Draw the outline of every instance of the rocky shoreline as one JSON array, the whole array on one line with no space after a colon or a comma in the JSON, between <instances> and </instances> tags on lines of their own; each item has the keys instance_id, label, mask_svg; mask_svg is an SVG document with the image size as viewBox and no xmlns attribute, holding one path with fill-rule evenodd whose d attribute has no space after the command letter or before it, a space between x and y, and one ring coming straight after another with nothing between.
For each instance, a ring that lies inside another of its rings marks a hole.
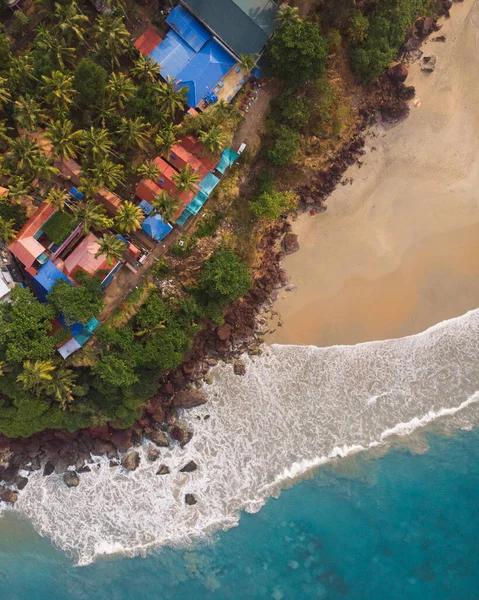
<instances>
[{"instance_id":1,"label":"rocky shoreline","mask_svg":"<svg viewBox=\"0 0 479 600\"><path fill-rule=\"evenodd\" d=\"M287 276L281 265L283 257L300 249L297 236L291 232L291 223L286 218L268 228L258 247L262 260L252 290L242 299L235 302L226 311L224 322L221 326L209 325L196 336L193 347L182 365L160 381L159 393L146 406L142 417L131 428L120 430L108 425L72 433L64 430L48 430L27 438L9 439L0 433L0 501L12 504L18 500L18 493L29 483L25 473L41 470L46 477L54 473L62 476L66 486L75 487L81 483L81 474L91 470L92 456L107 456L111 467L134 471L140 464L140 455L135 449L145 440L151 440L147 460L158 463L158 476L168 475L169 467L161 462L161 448L176 444L187 445L193 435L181 424L181 411L206 403L206 396L201 388L210 382L209 369L221 361L233 364L235 375L245 375L245 363L240 359L243 354L260 355L266 317L273 311L272 304L277 299L280 289L288 286ZM368 87L368 102L360 111L360 119L356 131L326 168L314 175L310 182L297 190L300 196L299 210L317 213L326 210L325 201L338 184L353 183L343 175L347 168L356 163L361 166L367 128L379 119L386 123L395 123L409 114L408 101L415 97L414 87L404 85L408 74L406 63L422 58L421 44L427 36L440 29L436 19L419 19L408 35L400 54L402 62L395 66ZM443 14L447 17L452 4L451 0L442 0ZM196 498L187 493L185 504L196 504ZM183 466L187 472L197 469L196 463Z\"/></svg>"}]
</instances>

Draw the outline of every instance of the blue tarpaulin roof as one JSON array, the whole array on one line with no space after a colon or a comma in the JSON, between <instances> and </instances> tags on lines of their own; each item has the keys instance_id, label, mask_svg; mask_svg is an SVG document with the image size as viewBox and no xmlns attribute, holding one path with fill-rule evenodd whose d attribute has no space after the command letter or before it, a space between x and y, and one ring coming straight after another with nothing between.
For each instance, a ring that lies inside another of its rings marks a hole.
<instances>
[{"instance_id":1,"label":"blue tarpaulin roof","mask_svg":"<svg viewBox=\"0 0 479 600\"><path fill-rule=\"evenodd\" d=\"M236 63L236 61L231 54L218 43L214 39L210 39L201 49L184 67L177 75L179 82L179 87L188 87L187 102L190 107L196 107L208 92L212 91L218 81L226 75Z\"/></svg>"},{"instance_id":2,"label":"blue tarpaulin roof","mask_svg":"<svg viewBox=\"0 0 479 600\"><path fill-rule=\"evenodd\" d=\"M87 322L85 326L82 326L80 332L74 335L74 339L82 346L92 337L94 330L101 324L96 318L92 318L91 320Z\"/></svg>"},{"instance_id":3,"label":"blue tarpaulin roof","mask_svg":"<svg viewBox=\"0 0 479 600\"><path fill-rule=\"evenodd\" d=\"M169 76L177 80L180 73L197 54L175 31L171 30L164 39L150 54L150 58L159 64L161 68L161 75L165 78Z\"/></svg>"},{"instance_id":4,"label":"blue tarpaulin roof","mask_svg":"<svg viewBox=\"0 0 479 600\"><path fill-rule=\"evenodd\" d=\"M230 148L227 148L222 152L219 163L216 167L216 170L223 174L226 170L228 168L232 166L239 156L239 155Z\"/></svg>"},{"instance_id":5,"label":"blue tarpaulin roof","mask_svg":"<svg viewBox=\"0 0 479 600\"><path fill-rule=\"evenodd\" d=\"M170 13L166 20L167 24L185 41L186 41L191 48L198 52L207 41L212 37L205 27L182 6L178 5Z\"/></svg>"},{"instance_id":6,"label":"blue tarpaulin roof","mask_svg":"<svg viewBox=\"0 0 479 600\"><path fill-rule=\"evenodd\" d=\"M37 274L32 279L32 284L38 299L42 302L46 302L48 294L56 281L62 280L71 283L68 277L50 261L47 261L39 270Z\"/></svg>"},{"instance_id":7,"label":"blue tarpaulin roof","mask_svg":"<svg viewBox=\"0 0 479 600\"><path fill-rule=\"evenodd\" d=\"M146 215L149 215L153 209L152 205L147 201L146 200L142 200L139 205L140 207Z\"/></svg>"},{"instance_id":8,"label":"blue tarpaulin roof","mask_svg":"<svg viewBox=\"0 0 479 600\"><path fill-rule=\"evenodd\" d=\"M206 195L208 197L216 186L221 182L213 173L208 173L199 184L199 186Z\"/></svg>"},{"instance_id":9,"label":"blue tarpaulin roof","mask_svg":"<svg viewBox=\"0 0 479 600\"><path fill-rule=\"evenodd\" d=\"M169 233L172 229L171 225L163 221L163 220L160 214L155 214L154 216L150 216L145 219L142 224L142 227L147 234L154 239L158 241L162 241Z\"/></svg>"}]
</instances>

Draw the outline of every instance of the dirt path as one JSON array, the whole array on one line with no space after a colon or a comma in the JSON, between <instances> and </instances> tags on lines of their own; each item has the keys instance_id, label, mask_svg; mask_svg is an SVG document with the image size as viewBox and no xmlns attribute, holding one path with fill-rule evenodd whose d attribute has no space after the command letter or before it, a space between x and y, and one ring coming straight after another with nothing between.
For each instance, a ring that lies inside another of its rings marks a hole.
<instances>
[{"instance_id":1,"label":"dirt path","mask_svg":"<svg viewBox=\"0 0 479 600\"><path fill-rule=\"evenodd\" d=\"M250 111L246 113L243 123L240 128L236 133L233 140L233 148L237 150L242 143L245 143L249 146L255 145L259 140L259 136L262 129L264 119L270 102L278 90L278 83L270 81L260 88L258 95L251 107Z\"/></svg>"}]
</instances>

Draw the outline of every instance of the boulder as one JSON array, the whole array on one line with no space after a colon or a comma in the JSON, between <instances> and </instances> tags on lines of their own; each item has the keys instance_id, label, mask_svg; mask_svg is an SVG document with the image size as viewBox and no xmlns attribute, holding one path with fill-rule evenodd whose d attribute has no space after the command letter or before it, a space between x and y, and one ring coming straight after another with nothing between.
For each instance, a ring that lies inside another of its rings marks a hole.
<instances>
[{"instance_id":1,"label":"boulder","mask_svg":"<svg viewBox=\"0 0 479 600\"><path fill-rule=\"evenodd\" d=\"M134 451L124 456L121 462L123 468L129 471L135 471L138 467L140 463L140 456L138 452Z\"/></svg>"},{"instance_id":2,"label":"boulder","mask_svg":"<svg viewBox=\"0 0 479 600\"><path fill-rule=\"evenodd\" d=\"M153 431L148 435L149 439L153 441L156 444L161 447L168 447L169 445L169 441L167 436L164 432L160 431Z\"/></svg>"},{"instance_id":3,"label":"boulder","mask_svg":"<svg viewBox=\"0 0 479 600\"><path fill-rule=\"evenodd\" d=\"M132 444L131 440L132 434L132 430L133 429L129 428L124 430L113 430L111 434L111 441L116 447L120 452L126 452L130 448Z\"/></svg>"},{"instance_id":4,"label":"boulder","mask_svg":"<svg viewBox=\"0 0 479 600\"><path fill-rule=\"evenodd\" d=\"M196 364L192 361L190 361L183 364L182 369L185 376L189 376L192 375L195 370Z\"/></svg>"},{"instance_id":5,"label":"boulder","mask_svg":"<svg viewBox=\"0 0 479 600\"><path fill-rule=\"evenodd\" d=\"M395 123L407 117L409 113L409 106L402 100L391 100L393 101L384 102L380 107L381 116L383 120L388 123Z\"/></svg>"},{"instance_id":6,"label":"boulder","mask_svg":"<svg viewBox=\"0 0 479 600\"><path fill-rule=\"evenodd\" d=\"M156 449L152 448L149 451L147 456L149 461L151 462L155 462L160 456L160 451Z\"/></svg>"},{"instance_id":7,"label":"boulder","mask_svg":"<svg viewBox=\"0 0 479 600\"><path fill-rule=\"evenodd\" d=\"M16 502L18 498L18 494L10 489L3 486L0 486L0 501L2 501L8 503L14 503Z\"/></svg>"},{"instance_id":8,"label":"boulder","mask_svg":"<svg viewBox=\"0 0 479 600\"><path fill-rule=\"evenodd\" d=\"M175 391L174 388L173 384L171 382L167 382L161 386L160 390L161 394L163 394L167 396L169 396L173 395Z\"/></svg>"},{"instance_id":9,"label":"boulder","mask_svg":"<svg viewBox=\"0 0 479 600\"><path fill-rule=\"evenodd\" d=\"M284 250L287 255L297 252L299 249L298 235L291 233L286 233L282 241L282 243Z\"/></svg>"},{"instance_id":10,"label":"boulder","mask_svg":"<svg viewBox=\"0 0 479 600\"><path fill-rule=\"evenodd\" d=\"M440 36L433 37L431 41L434 42L438 42L445 43L446 41L446 36L444 35L440 35Z\"/></svg>"},{"instance_id":11,"label":"boulder","mask_svg":"<svg viewBox=\"0 0 479 600\"><path fill-rule=\"evenodd\" d=\"M183 427L177 423L170 428L170 434L181 446L185 446L193 437L193 433L187 430Z\"/></svg>"},{"instance_id":12,"label":"boulder","mask_svg":"<svg viewBox=\"0 0 479 600\"><path fill-rule=\"evenodd\" d=\"M242 360L236 360L234 363L233 367L234 373L235 375L244 376L246 373L246 366L244 361Z\"/></svg>"},{"instance_id":13,"label":"boulder","mask_svg":"<svg viewBox=\"0 0 479 600\"><path fill-rule=\"evenodd\" d=\"M19 470L18 466L11 466L1 471L0 476L0 480L4 481L7 485L10 485L14 484L17 479L18 475L18 470Z\"/></svg>"},{"instance_id":14,"label":"boulder","mask_svg":"<svg viewBox=\"0 0 479 600\"><path fill-rule=\"evenodd\" d=\"M434 54L430 54L423 57L421 65L421 70L425 72L431 72L435 71L437 58Z\"/></svg>"},{"instance_id":15,"label":"boulder","mask_svg":"<svg viewBox=\"0 0 479 600\"><path fill-rule=\"evenodd\" d=\"M412 100L415 96L416 92L414 86L406 86L402 85L399 90L398 95L401 100L407 101Z\"/></svg>"},{"instance_id":16,"label":"boulder","mask_svg":"<svg viewBox=\"0 0 479 600\"><path fill-rule=\"evenodd\" d=\"M191 506L197 504L197 501L194 495L190 493L186 493L188 494L185 494L185 502L186 504Z\"/></svg>"},{"instance_id":17,"label":"boulder","mask_svg":"<svg viewBox=\"0 0 479 600\"><path fill-rule=\"evenodd\" d=\"M399 63L388 70L388 76L392 83L396 84L400 83L404 83L407 78L408 74L408 69L403 63Z\"/></svg>"},{"instance_id":18,"label":"boulder","mask_svg":"<svg viewBox=\"0 0 479 600\"><path fill-rule=\"evenodd\" d=\"M77 469L77 473L84 473L91 472L91 467L87 465L83 465Z\"/></svg>"},{"instance_id":19,"label":"boulder","mask_svg":"<svg viewBox=\"0 0 479 600\"><path fill-rule=\"evenodd\" d=\"M226 340L222 341L218 340L215 345L215 347L216 351L220 354L229 353L232 349L232 344L230 340Z\"/></svg>"},{"instance_id":20,"label":"boulder","mask_svg":"<svg viewBox=\"0 0 479 600\"><path fill-rule=\"evenodd\" d=\"M91 453L96 456L101 456L105 455L111 459L117 457L117 450L111 442L101 439L94 439L92 448Z\"/></svg>"},{"instance_id":21,"label":"boulder","mask_svg":"<svg viewBox=\"0 0 479 600\"><path fill-rule=\"evenodd\" d=\"M177 393L174 397L173 401L173 405L176 407L189 409L206 403L207 399L205 394L199 390L184 390Z\"/></svg>"},{"instance_id":22,"label":"boulder","mask_svg":"<svg viewBox=\"0 0 479 600\"><path fill-rule=\"evenodd\" d=\"M427 17L418 20L416 24L417 32L422 36L426 36L430 34L435 30L436 24L436 20L431 17Z\"/></svg>"},{"instance_id":23,"label":"boulder","mask_svg":"<svg viewBox=\"0 0 479 600\"><path fill-rule=\"evenodd\" d=\"M63 480L66 485L70 488L72 487L76 487L79 485L80 481L79 477L75 471L66 471L63 476Z\"/></svg>"},{"instance_id":24,"label":"boulder","mask_svg":"<svg viewBox=\"0 0 479 600\"><path fill-rule=\"evenodd\" d=\"M219 340L224 341L228 340L230 336L232 331L232 326L227 323L225 323L217 328L217 335Z\"/></svg>"},{"instance_id":25,"label":"boulder","mask_svg":"<svg viewBox=\"0 0 479 600\"><path fill-rule=\"evenodd\" d=\"M55 469L53 464L49 461L45 464L43 472L43 476L47 476L51 475L54 471Z\"/></svg>"},{"instance_id":26,"label":"boulder","mask_svg":"<svg viewBox=\"0 0 479 600\"><path fill-rule=\"evenodd\" d=\"M25 488L28 483L28 478L23 477L19 477L17 480L16 485L17 489L21 491L22 490Z\"/></svg>"},{"instance_id":27,"label":"boulder","mask_svg":"<svg viewBox=\"0 0 479 600\"><path fill-rule=\"evenodd\" d=\"M163 464L161 464L157 472L155 473L158 475L165 475L170 473L170 471L169 467Z\"/></svg>"},{"instance_id":28,"label":"boulder","mask_svg":"<svg viewBox=\"0 0 479 600\"><path fill-rule=\"evenodd\" d=\"M184 473L188 473L193 472L197 470L197 464L194 462L196 461L190 460L185 466L180 469L180 472Z\"/></svg>"}]
</instances>

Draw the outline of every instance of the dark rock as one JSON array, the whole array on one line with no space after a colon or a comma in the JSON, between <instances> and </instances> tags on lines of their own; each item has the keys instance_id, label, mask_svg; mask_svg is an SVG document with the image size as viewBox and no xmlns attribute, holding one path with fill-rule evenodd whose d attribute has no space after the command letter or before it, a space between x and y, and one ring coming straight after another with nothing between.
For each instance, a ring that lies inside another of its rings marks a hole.
<instances>
[{"instance_id":1,"label":"dark rock","mask_svg":"<svg viewBox=\"0 0 479 600\"><path fill-rule=\"evenodd\" d=\"M150 440L151 440L156 444L161 447L167 447L169 446L169 442L168 438L164 432L160 431L152 431L148 436Z\"/></svg>"},{"instance_id":2,"label":"dark rock","mask_svg":"<svg viewBox=\"0 0 479 600\"><path fill-rule=\"evenodd\" d=\"M190 461L189 461L185 466L180 469L180 472L185 473L187 473L192 472L197 470L197 465L194 460Z\"/></svg>"},{"instance_id":3,"label":"dark rock","mask_svg":"<svg viewBox=\"0 0 479 600\"><path fill-rule=\"evenodd\" d=\"M76 487L79 485L80 481L79 477L76 472L72 471L66 471L63 476L63 480L67 487Z\"/></svg>"},{"instance_id":4,"label":"dark rock","mask_svg":"<svg viewBox=\"0 0 479 600\"><path fill-rule=\"evenodd\" d=\"M16 502L18 498L18 494L8 488L1 486L0 487L0 501L2 501L8 503L14 503Z\"/></svg>"},{"instance_id":5,"label":"dark rock","mask_svg":"<svg viewBox=\"0 0 479 600\"><path fill-rule=\"evenodd\" d=\"M140 463L140 456L138 452L134 451L128 454L122 459L121 463L124 468L129 471L135 471L138 467Z\"/></svg>"},{"instance_id":6,"label":"dark rock","mask_svg":"<svg viewBox=\"0 0 479 600\"><path fill-rule=\"evenodd\" d=\"M77 470L78 473L84 473L91 472L91 467L87 465L86 465L79 467Z\"/></svg>"},{"instance_id":7,"label":"dark rock","mask_svg":"<svg viewBox=\"0 0 479 600\"><path fill-rule=\"evenodd\" d=\"M20 491L24 489L28 483L29 482L28 478L23 477L19 477L16 482L16 486Z\"/></svg>"},{"instance_id":8,"label":"dark rock","mask_svg":"<svg viewBox=\"0 0 479 600\"><path fill-rule=\"evenodd\" d=\"M182 367L183 372L185 375L186 376L190 376L195 370L196 365L195 364L194 362L190 361L191 362L184 363Z\"/></svg>"},{"instance_id":9,"label":"dark rock","mask_svg":"<svg viewBox=\"0 0 479 600\"><path fill-rule=\"evenodd\" d=\"M170 471L169 467L163 464L161 464L156 474L157 475L165 475L170 473Z\"/></svg>"},{"instance_id":10,"label":"dark rock","mask_svg":"<svg viewBox=\"0 0 479 600\"><path fill-rule=\"evenodd\" d=\"M175 392L174 385L170 382L166 382L168 383L163 384L160 389L160 393L169 396L173 395Z\"/></svg>"},{"instance_id":11,"label":"dark rock","mask_svg":"<svg viewBox=\"0 0 479 600\"><path fill-rule=\"evenodd\" d=\"M215 346L216 350L219 354L224 354L230 352L232 349L232 344L230 340L227 340L223 341L217 341Z\"/></svg>"},{"instance_id":12,"label":"dark rock","mask_svg":"<svg viewBox=\"0 0 479 600\"><path fill-rule=\"evenodd\" d=\"M184 390L179 392L174 396L173 403L174 407L189 409L206 403L207 399L205 394L199 390Z\"/></svg>"},{"instance_id":13,"label":"dark rock","mask_svg":"<svg viewBox=\"0 0 479 600\"><path fill-rule=\"evenodd\" d=\"M234 363L233 368L235 375L244 376L246 373L246 366L244 361L242 360L236 360Z\"/></svg>"},{"instance_id":14,"label":"dark rock","mask_svg":"<svg viewBox=\"0 0 479 600\"><path fill-rule=\"evenodd\" d=\"M120 461L117 459L111 459L109 463L110 468L114 468L120 465Z\"/></svg>"},{"instance_id":15,"label":"dark rock","mask_svg":"<svg viewBox=\"0 0 479 600\"><path fill-rule=\"evenodd\" d=\"M434 54L429 54L431 55L424 56L422 60L421 69L423 71L427 72L431 72L435 71L437 58Z\"/></svg>"},{"instance_id":16,"label":"dark rock","mask_svg":"<svg viewBox=\"0 0 479 600\"><path fill-rule=\"evenodd\" d=\"M415 96L416 92L414 86L401 86L398 91L398 95L401 100L407 101L412 100Z\"/></svg>"},{"instance_id":17,"label":"dark rock","mask_svg":"<svg viewBox=\"0 0 479 600\"><path fill-rule=\"evenodd\" d=\"M217 335L219 340L224 341L228 340L230 336L232 331L232 326L227 323L225 323L217 328Z\"/></svg>"},{"instance_id":18,"label":"dark rock","mask_svg":"<svg viewBox=\"0 0 479 600\"><path fill-rule=\"evenodd\" d=\"M7 468L0 472L0 480L4 481L7 485L11 485L14 484L17 478L19 469L18 466L11 466Z\"/></svg>"},{"instance_id":19,"label":"dark rock","mask_svg":"<svg viewBox=\"0 0 479 600\"><path fill-rule=\"evenodd\" d=\"M426 18L419 19L416 24L416 27L419 34L424 37L431 34L435 29L436 24L436 20L431 17L424 17Z\"/></svg>"},{"instance_id":20,"label":"dark rock","mask_svg":"<svg viewBox=\"0 0 479 600\"><path fill-rule=\"evenodd\" d=\"M187 430L177 423L177 424L173 425L170 430L170 434L181 446L185 446L193 437L193 433Z\"/></svg>"},{"instance_id":21,"label":"dark rock","mask_svg":"<svg viewBox=\"0 0 479 600\"><path fill-rule=\"evenodd\" d=\"M287 255L294 253L299 250L299 244L297 235L292 233L286 233L284 237L282 242L284 250Z\"/></svg>"},{"instance_id":22,"label":"dark rock","mask_svg":"<svg viewBox=\"0 0 479 600\"><path fill-rule=\"evenodd\" d=\"M435 42L440 42L445 43L446 41L446 36L444 35L440 35L442 36L437 36L431 39L433 40L430 41Z\"/></svg>"},{"instance_id":23,"label":"dark rock","mask_svg":"<svg viewBox=\"0 0 479 600\"><path fill-rule=\"evenodd\" d=\"M111 434L111 441L117 449L121 452L126 452L130 448L132 444L131 440L132 434L132 430L133 429L129 428L124 430L113 430Z\"/></svg>"},{"instance_id":24,"label":"dark rock","mask_svg":"<svg viewBox=\"0 0 479 600\"><path fill-rule=\"evenodd\" d=\"M402 63L400 63L389 69L387 73L389 78L393 84L404 83L407 78L408 74L408 68Z\"/></svg>"},{"instance_id":25,"label":"dark rock","mask_svg":"<svg viewBox=\"0 0 479 600\"><path fill-rule=\"evenodd\" d=\"M111 442L101 439L94 439L93 446L91 452L94 456L101 456L105 455L111 459L117 457L117 450Z\"/></svg>"},{"instance_id":26,"label":"dark rock","mask_svg":"<svg viewBox=\"0 0 479 600\"><path fill-rule=\"evenodd\" d=\"M395 123L407 117L409 113L409 106L402 100L393 100L383 103L380 107L381 116L384 121L390 123Z\"/></svg>"},{"instance_id":27,"label":"dark rock","mask_svg":"<svg viewBox=\"0 0 479 600\"><path fill-rule=\"evenodd\" d=\"M190 493L186 494L185 495L185 502L186 504L191 506L197 504L197 501L194 495Z\"/></svg>"},{"instance_id":28,"label":"dark rock","mask_svg":"<svg viewBox=\"0 0 479 600\"><path fill-rule=\"evenodd\" d=\"M160 456L160 451L152 448L153 449L150 449L147 456L149 461L151 462L155 462Z\"/></svg>"},{"instance_id":29,"label":"dark rock","mask_svg":"<svg viewBox=\"0 0 479 600\"><path fill-rule=\"evenodd\" d=\"M55 469L53 464L49 461L45 464L45 466L43 471L43 475L46 476L53 474Z\"/></svg>"}]
</instances>

